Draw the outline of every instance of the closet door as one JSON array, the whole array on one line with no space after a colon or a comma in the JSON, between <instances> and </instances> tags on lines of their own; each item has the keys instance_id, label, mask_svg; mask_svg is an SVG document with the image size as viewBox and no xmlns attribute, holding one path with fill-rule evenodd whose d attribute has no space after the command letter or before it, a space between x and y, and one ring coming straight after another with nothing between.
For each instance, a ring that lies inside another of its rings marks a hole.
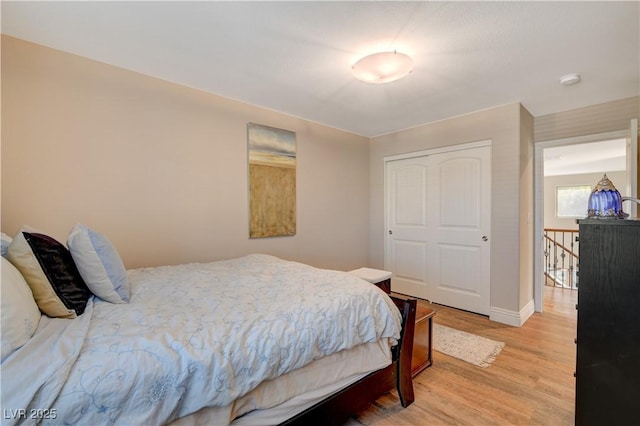
<instances>
[{"instance_id":1,"label":"closet door","mask_svg":"<svg viewBox=\"0 0 640 426\"><path fill-rule=\"evenodd\" d=\"M430 281L431 300L437 303L487 315L490 307L490 180L490 147L483 147L431 156L431 170L433 186L429 203L433 206L430 225L430 233L431 255L428 259L428 269L430 273Z\"/></svg>"},{"instance_id":2,"label":"closet door","mask_svg":"<svg viewBox=\"0 0 640 426\"><path fill-rule=\"evenodd\" d=\"M393 273L392 284L392 291L410 295L424 299L430 299L431 294L428 288L427 271L427 260L432 255L429 251L429 217L431 210L428 202L430 185L429 160L428 155L386 162L386 208L387 234L385 240L385 269Z\"/></svg>"},{"instance_id":3,"label":"closet door","mask_svg":"<svg viewBox=\"0 0 640 426\"><path fill-rule=\"evenodd\" d=\"M491 150L490 146L472 148L391 161L387 162L387 224L385 268L393 272L392 291L403 293L442 304L483 314L489 314L490 297L490 158Z\"/></svg>"}]
</instances>

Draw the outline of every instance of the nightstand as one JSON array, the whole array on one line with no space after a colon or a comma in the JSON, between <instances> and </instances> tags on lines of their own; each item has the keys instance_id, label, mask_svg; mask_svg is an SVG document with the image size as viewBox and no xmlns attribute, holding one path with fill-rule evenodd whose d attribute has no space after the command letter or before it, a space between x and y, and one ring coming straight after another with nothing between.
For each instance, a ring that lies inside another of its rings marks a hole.
<instances>
[{"instance_id":1,"label":"nightstand","mask_svg":"<svg viewBox=\"0 0 640 426\"><path fill-rule=\"evenodd\" d=\"M365 267L354 270L348 272L351 274L357 276L375 285L387 293L391 293L391 277L392 273L388 271L380 270Z\"/></svg>"},{"instance_id":2,"label":"nightstand","mask_svg":"<svg viewBox=\"0 0 640 426\"><path fill-rule=\"evenodd\" d=\"M432 351L432 319L435 314L434 310L418 304L416 311L416 318L411 367L411 374L413 378L425 369L433 364ZM391 293L391 279L392 273L388 271L366 268L349 271L349 273L359 277L377 286L387 293Z\"/></svg>"},{"instance_id":3,"label":"nightstand","mask_svg":"<svg viewBox=\"0 0 640 426\"><path fill-rule=\"evenodd\" d=\"M414 341L411 366L412 374L413 378L428 367L432 365L433 361L432 354L432 319L435 314L435 311L418 303L416 311L416 322L414 334Z\"/></svg>"}]
</instances>

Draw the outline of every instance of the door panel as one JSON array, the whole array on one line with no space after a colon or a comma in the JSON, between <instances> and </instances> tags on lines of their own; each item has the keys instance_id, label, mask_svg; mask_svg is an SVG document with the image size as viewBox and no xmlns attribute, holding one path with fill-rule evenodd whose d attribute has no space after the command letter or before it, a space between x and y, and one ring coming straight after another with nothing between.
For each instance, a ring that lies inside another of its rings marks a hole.
<instances>
[{"instance_id":1,"label":"door panel","mask_svg":"<svg viewBox=\"0 0 640 426\"><path fill-rule=\"evenodd\" d=\"M426 184L427 170L424 165L413 164L409 164L404 167L395 168L395 199L393 205L392 213L394 216L394 224L397 226L426 226Z\"/></svg>"},{"instance_id":2,"label":"door panel","mask_svg":"<svg viewBox=\"0 0 640 426\"><path fill-rule=\"evenodd\" d=\"M439 253L440 263L439 267L440 273L439 288L457 291L462 291L473 294L478 294L478 281L475 275L467 273L467 269L474 270L478 270L480 263L479 251L477 247L470 247L457 245L443 244L439 244ZM466 268L461 268L460 265L465 265Z\"/></svg>"},{"instance_id":3,"label":"door panel","mask_svg":"<svg viewBox=\"0 0 640 426\"><path fill-rule=\"evenodd\" d=\"M473 179L478 179L480 172L480 160L476 158L452 158L439 162L437 166L439 173L438 179L439 185L438 200L440 208L439 226L466 227L476 228L480 225L479 208L480 192L478 183Z\"/></svg>"},{"instance_id":4,"label":"door panel","mask_svg":"<svg viewBox=\"0 0 640 426\"><path fill-rule=\"evenodd\" d=\"M427 298L426 283L427 260L429 257L428 248L426 243L428 219L427 201L428 191L428 170L425 157L389 162L386 169L387 217L387 234L385 240L385 268L394 273L393 284L393 291L414 295L421 298Z\"/></svg>"},{"instance_id":5,"label":"door panel","mask_svg":"<svg viewBox=\"0 0 640 426\"><path fill-rule=\"evenodd\" d=\"M417 282L424 282L424 261L427 257L427 248L425 243L413 241L406 241L395 239L395 273L396 277Z\"/></svg>"},{"instance_id":6,"label":"door panel","mask_svg":"<svg viewBox=\"0 0 640 426\"><path fill-rule=\"evenodd\" d=\"M479 248L475 247L441 244L439 252L439 270L440 276L436 287L433 292L432 300L444 305L479 313L488 314L488 306L484 296L483 280L481 270L482 257Z\"/></svg>"},{"instance_id":7,"label":"door panel","mask_svg":"<svg viewBox=\"0 0 640 426\"><path fill-rule=\"evenodd\" d=\"M389 234L385 240L386 250L385 267L393 273L392 290L446 305L488 315L490 302L490 242L490 146L479 147L387 162L387 222Z\"/></svg>"}]
</instances>

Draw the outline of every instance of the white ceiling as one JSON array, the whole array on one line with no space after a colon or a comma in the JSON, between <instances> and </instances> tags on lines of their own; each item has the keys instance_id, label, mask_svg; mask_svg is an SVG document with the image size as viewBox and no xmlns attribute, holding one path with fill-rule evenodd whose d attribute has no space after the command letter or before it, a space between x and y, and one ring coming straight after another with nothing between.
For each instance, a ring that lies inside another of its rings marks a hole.
<instances>
[{"instance_id":1,"label":"white ceiling","mask_svg":"<svg viewBox=\"0 0 640 426\"><path fill-rule=\"evenodd\" d=\"M640 2L633 2L274 2L1 2L2 33L177 83L282 112L368 137L379 135L454 116L520 101L535 117L640 94ZM414 57L415 69L406 79L380 86L359 82L351 75L351 65L360 57L377 49L402 51ZM583 82L573 86L561 86L558 81L562 75L580 72Z\"/></svg>"},{"instance_id":2,"label":"white ceiling","mask_svg":"<svg viewBox=\"0 0 640 426\"><path fill-rule=\"evenodd\" d=\"M543 152L544 166L544 176L566 175L590 173L610 173L616 171L625 171L627 166L626 163L626 147L627 143L626 139L618 139L612 140L545 148Z\"/></svg>"}]
</instances>

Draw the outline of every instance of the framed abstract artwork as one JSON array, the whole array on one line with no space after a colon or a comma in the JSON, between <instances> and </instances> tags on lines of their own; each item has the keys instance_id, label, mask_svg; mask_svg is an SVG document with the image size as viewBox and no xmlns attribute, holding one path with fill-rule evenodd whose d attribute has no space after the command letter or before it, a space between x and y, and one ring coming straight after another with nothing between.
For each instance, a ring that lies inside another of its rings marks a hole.
<instances>
[{"instance_id":1,"label":"framed abstract artwork","mask_svg":"<svg viewBox=\"0 0 640 426\"><path fill-rule=\"evenodd\" d=\"M296 234L296 137L295 132L252 123L248 123L249 210L250 221L249 228L250 238L259 238L281 236L291 236Z\"/></svg>"}]
</instances>

